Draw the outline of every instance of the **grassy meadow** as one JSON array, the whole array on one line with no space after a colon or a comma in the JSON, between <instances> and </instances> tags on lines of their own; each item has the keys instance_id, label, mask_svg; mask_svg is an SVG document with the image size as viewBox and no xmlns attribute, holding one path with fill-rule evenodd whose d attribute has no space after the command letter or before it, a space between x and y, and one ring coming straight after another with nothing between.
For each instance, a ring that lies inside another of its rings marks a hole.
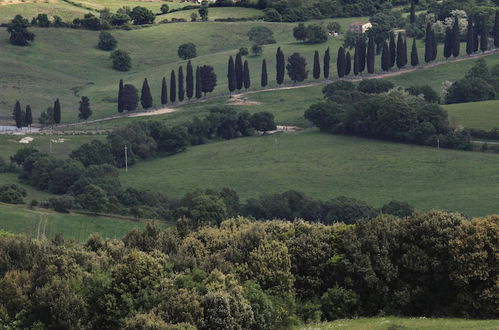
<instances>
[{"instance_id":1,"label":"grassy meadow","mask_svg":"<svg viewBox=\"0 0 499 330\"><path fill-rule=\"evenodd\" d=\"M444 109L448 112L450 121L453 123L457 123L465 127L488 130L495 128L499 128L499 100L492 100L490 101L475 102L445 105L444 104Z\"/></svg>"},{"instance_id":2,"label":"grassy meadow","mask_svg":"<svg viewBox=\"0 0 499 330\"><path fill-rule=\"evenodd\" d=\"M37 16L39 14L46 14L50 17L59 16L66 21L71 21L77 17L84 17L82 16L90 11L88 9L77 7L61 0L28 0L24 1L14 0L0 0L0 23L5 23L11 20L15 15L19 14L26 18L30 19Z\"/></svg>"},{"instance_id":3,"label":"grassy meadow","mask_svg":"<svg viewBox=\"0 0 499 330\"><path fill-rule=\"evenodd\" d=\"M301 132L243 138L189 148L186 152L173 156L140 163L135 165L121 176L123 185L159 191L172 196L179 196L194 189L220 189L226 186L235 189L243 200L269 193L279 193L292 189L301 191L315 198L327 199L343 195L358 198L378 207L391 200L405 200L421 210L435 208L461 212L469 217L497 213L499 186L490 183L499 180L497 169L498 156L494 154L448 150L442 149L439 156L436 148L409 145L327 134L311 130Z\"/></svg>"},{"instance_id":4,"label":"grassy meadow","mask_svg":"<svg viewBox=\"0 0 499 330\"><path fill-rule=\"evenodd\" d=\"M498 320L485 320L457 319L447 318L443 319L429 318L422 317L422 318L385 317L378 318L366 318L339 320L332 322L313 325L306 325L295 328L297 330L319 330L334 329L357 330L400 330L404 329L433 330L455 330L459 329L474 330L488 330L497 329Z\"/></svg>"},{"instance_id":5,"label":"grassy meadow","mask_svg":"<svg viewBox=\"0 0 499 330\"><path fill-rule=\"evenodd\" d=\"M42 152L48 153L55 156L66 156L73 150L77 148L82 144L89 142L94 139L101 140L105 139L105 135L51 135L29 134L25 136L5 135L0 135L0 148L2 152L1 156L6 160L18 150L27 147L33 147ZM29 137L33 138L33 141L27 144L19 143L24 137Z\"/></svg>"},{"instance_id":6,"label":"grassy meadow","mask_svg":"<svg viewBox=\"0 0 499 330\"><path fill-rule=\"evenodd\" d=\"M31 210L22 205L11 205L0 203L0 229L14 233L25 234L30 237L39 238L45 237L52 238L58 233L62 233L65 239L73 239L80 242L85 240L93 233L99 233L106 238L120 238L124 236L131 230L137 228L143 228L146 224L143 222L77 214L66 214L53 212L49 210L41 209Z\"/></svg>"}]
</instances>

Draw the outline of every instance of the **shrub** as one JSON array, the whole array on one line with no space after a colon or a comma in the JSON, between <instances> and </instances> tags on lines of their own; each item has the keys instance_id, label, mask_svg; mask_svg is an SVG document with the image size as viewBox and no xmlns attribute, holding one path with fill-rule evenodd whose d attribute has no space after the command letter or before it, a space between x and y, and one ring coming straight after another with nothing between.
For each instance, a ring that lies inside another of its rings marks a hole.
<instances>
[{"instance_id":1,"label":"shrub","mask_svg":"<svg viewBox=\"0 0 499 330\"><path fill-rule=\"evenodd\" d=\"M350 317L354 314L354 309L358 302L358 298L357 294L353 291L343 288L339 286L334 286L336 287L331 288L326 291L321 298L321 302L322 310L324 317L329 321Z\"/></svg>"},{"instance_id":2,"label":"shrub","mask_svg":"<svg viewBox=\"0 0 499 330\"><path fill-rule=\"evenodd\" d=\"M107 51L113 50L116 48L117 44L117 40L108 32L104 31L99 34L99 40L98 45L97 45L99 49Z\"/></svg>"},{"instance_id":3,"label":"shrub","mask_svg":"<svg viewBox=\"0 0 499 330\"><path fill-rule=\"evenodd\" d=\"M68 196L61 196L59 197L53 197L48 200L49 207L57 212L64 213L69 213L69 210L73 208L74 204L74 200L72 197Z\"/></svg>"},{"instance_id":4,"label":"shrub","mask_svg":"<svg viewBox=\"0 0 499 330\"><path fill-rule=\"evenodd\" d=\"M151 24L154 22L155 18L155 14L150 10L144 7L137 6L135 7L134 7L130 14L130 17L135 25Z\"/></svg>"},{"instance_id":5,"label":"shrub","mask_svg":"<svg viewBox=\"0 0 499 330\"><path fill-rule=\"evenodd\" d=\"M345 91L353 91L355 90L355 86L352 82L344 80L338 80L325 86L322 90L324 97L329 98L338 91L342 90Z\"/></svg>"},{"instance_id":6,"label":"shrub","mask_svg":"<svg viewBox=\"0 0 499 330\"><path fill-rule=\"evenodd\" d=\"M406 89L412 95L417 96L422 95L426 101L433 103L437 103L441 100L439 95L431 86L427 85L422 85L418 86L412 86Z\"/></svg>"},{"instance_id":7,"label":"shrub","mask_svg":"<svg viewBox=\"0 0 499 330\"><path fill-rule=\"evenodd\" d=\"M130 70L132 66L131 62L131 58L128 52L120 50L116 50L111 53L110 58L112 60L114 69L120 71L128 71Z\"/></svg>"},{"instance_id":8,"label":"shrub","mask_svg":"<svg viewBox=\"0 0 499 330\"><path fill-rule=\"evenodd\" d=\"M446 98L447 104L470 102L482 101L487 100L491 100L496 98L496 92L492 86L482 79L478 78L464 78L466 79L459 80L453 83L449 89Z\"/></svg>"},{"instance_id":9,"label":"shrub","mask_svg":"<svg viewBox=\"0 0 499 330\"><path fill-rule=\"evenodd\" d=\"M395 201L390 201L390 202L386 204L381 208L381 212L385 214L388 214L393 215L399 217L407 217L413 214L414 210L414 208L409 204L405 202Z\"/></svg>"},{"instance_id":10,"label":"shrub","mask_svg":"<svg viewBox=\"0 0 499 330\"><path fill-rule=\"evenodd\" d=\"M260 26L255 26L248 31L247 34L248 37L251 42L261 45L267 44L271 44L276 43L275 39L274 39L272 30L266 27Z\"/></svg>"},{"instance_id":11,"label":"shrub","mask_svg":"<svg viewBox=\"0 0 499 330\"><path fill-rule=\"evenodd\" d=\"M384 93L388 91L394 87L393 83L387 80L379 79L363 79L359 84L357 89L361 92L373 94L374 93L378 94L380 93Z\"/></svg>"},{"instance_id":12,"label":"shrub","mask_svg":"<svg viewBox=\"0 0 499 330\"><path fill-rule=\"evenodd\" d=\"M190 43L185 43L179 46L178 51L178 56L183 59L186 60L194 58L197 56L196 46L192 43L188 42Z\"/></svg>"},{"instance_id":13,"label":"shrub","mask_svg":"<svg viewBox=\"0 0 499 330\"><path fill-rule=\"evenodd\" d=\"M0 202L12 204L20 204L24 203L24 197L26 197L27 193L25 189L16 184L5 184L7 185L0 186Z\"/></svg>"}]
</instances>

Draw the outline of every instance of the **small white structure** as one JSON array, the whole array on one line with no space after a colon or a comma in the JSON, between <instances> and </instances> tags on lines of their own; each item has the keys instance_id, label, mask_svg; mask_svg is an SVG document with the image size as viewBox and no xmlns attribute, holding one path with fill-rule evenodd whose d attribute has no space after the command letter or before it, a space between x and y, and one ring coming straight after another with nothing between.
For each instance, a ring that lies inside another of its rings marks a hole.
<instances>
[{"instance_id":1,"label":"small white structure","mask_svg":"<svg viewBox=\"0 0 499 330\"><path fill-rule=\"evenodd\" d=\"M370 28L372 27L372 24L369 22L355 22L350 25L350 30L351 32L364 33Z\"/></svg>"}]
</instances>

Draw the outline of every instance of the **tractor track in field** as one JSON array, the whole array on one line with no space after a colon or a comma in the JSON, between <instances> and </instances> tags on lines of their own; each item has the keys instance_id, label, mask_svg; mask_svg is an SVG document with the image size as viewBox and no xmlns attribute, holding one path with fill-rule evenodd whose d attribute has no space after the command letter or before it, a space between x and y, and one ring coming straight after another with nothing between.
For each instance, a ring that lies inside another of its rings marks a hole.
<instances>
[{"instance_id":1,"label":"tractor track in field","mask_svg":"<svg viewBox=\"0 0 499 330\"><path fill-rule=\"evenodd\" d=\"M216 95L197 100L191 101L172 107L164 107L150 110L118 114L107 117L81 122L57 125L56 129L75 127L117 119L123 118L144 117L155 116L174 112L178 111L178 108L188 104L194 104L204 102L223 97L230 97L235 104L233 105L246 105L239 100L244 100L244 96L258 93L305 88L323 85L338 80L337 78L304 83L261 89L246 91L234 94L228 94ZM493 50L489 50L483 53L460 57L454 59L425 64L414 67L400 69L396 71L383 73L378 73L367 75L362 75L355 77L343 78L344 80L353 81L359 81L365 79L370 79L387 78L432 68L446 64L464 61L488 56L499 52L499 48ZM43 128L39 131L43 133L53 128ZM230 105L231 100L228 101Z\"/></svg>"}]
</instances>

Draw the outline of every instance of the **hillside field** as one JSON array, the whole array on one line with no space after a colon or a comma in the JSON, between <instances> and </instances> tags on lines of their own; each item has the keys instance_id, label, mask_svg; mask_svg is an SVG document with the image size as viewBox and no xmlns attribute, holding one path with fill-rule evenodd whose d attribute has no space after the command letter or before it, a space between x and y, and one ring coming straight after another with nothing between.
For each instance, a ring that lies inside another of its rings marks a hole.
<instances>
[{"instance_id":1,"label":"hillside field","mask_svg":"<svg viewBox=\"0 0 499 330\"><path fill-rule=\"evenodd\" d=\"M94 119L108 116L116 112L117 88L120 79L133 84L140 89L144 78L148 78L155 104L158 108L161 80L163 76L169 77L171 71L186 65L186 61L179 60L177 53L178 46L185 42L193 42L197 47L198 57L192 60L193 66L206 64L213 65L218 76L218 85L213 95L228 95L226 78L227 60L230 55L235 55L241 46L251 47L246 34L253 26L265 26L273 30L276 44L265 45L263 55L259 57L247 56L251 72L252 89L259 88L261 62L264 57L267 61L269 76L269 87L275 87L275 54L277 47L281 46L286 56L298 52L306 57L310 69L315 50L319 50L321 58L325 50L330 46L331 52L331 76L335 78L335 65L337 49L343 42L342 37L330 38L328 42L320 44L304 44L295 41L291 33L296 23L275 23L259 21L255 22L222 23L216 22L192 22L169 24L158 24L129 31L117 30L111 31L118 41L118 48L130 52L133 66L129 72L119 72L112 69L109 53L96 48L99 31L49 28L31 28L36 35L35 42L29 47L18 47L8 44L8 35L5 29L0 29L0 117L9 119L15 100L19 100L24 107L28 103L33 107L35 122L42 110L52 105L55 98L60 98L63 112L62 123L77 121L77 109L80 96L86 96L90 98ZM427 71L422 69L412 80L400 79L401 84L414 84L427 80L420 77ZM361 17L334 19L341 24L345 31L353 21L368 19ZM432 81L432 86L438 89L446 73ZM423 51L423 43L418 41L420 56ZM316 21L325 25L333 19ZM462 62L471 67L474 60ZM235 8L213 8L212 10L226 9L231 10ZM451 77L460 77L460 70ZM442 59L441 44L438 59ZM499 63L499 56L493 55L495 59ZM310 73L308 82L313 80ZM379 58L377 58L377 70L379 66ZM287 77L286 83L291 84Z\"/></svg>"},{"instance_id":2,"label":"hillside field","mask_svg":"<svg viewBox=\"0 0 499 330\"><path fill-rule=\"evenodd\" d=\"M444 318L446 319L424 318L426 317L418 318L388 317L382 317L378 318L363 318L348 320L339 320L332 322L313 325L307 325L295 328L298 330L319 330L334 329L357 330L384 330L407 329L430 330L455 330L459 329L474 330L488 330L497 329L497 320L480 320Z\"/></svg>"},{"instance_id":3,"label":"hillside field","mask_svg":"<svg viewBox=\"0 0 499 330\"><path fill-rule=\"evenodd\" d=\"M136 221L122 220L111 218L73 214L68 214L58 213L43 209L31 210L22 205L11 205L0 203L0 229L14 233L20 233L25 234L30 237L41 238L44 236L50 239L54 237L56 233L62 233L65 239L73 239L80 242L85 240L93 233L99 232L104 238L121 238L134 228L143 228L145 223Z\"/></svg>"},{"instance_id":4,"label":"hillside field","mask_svg":"<svg viewBox=\"0 0 499 330\"><path fill-rule=\"evenodd\" d=\"M488 130L495 128L499 128L499 100L490 100L492 101L475 102L455 104L445 105L442 107L448 112L451 123L457 123L466 127Z\"/></svg>"},{"instance_id":5,"label":"hillside field","mask_svg":"<svg viewBox=\"0 0 499 330\"><path fill-rule=\"evenodd\" d=\"M436 148L425 147L334 135L307 130L302 132L243 138L193 147L178 155L135 164L128 172L122 172L122 185L159 191L171 196L179 196L194 189L220 189L226 186L235 189L243 200L269 193L280 193L292 189L301 191L313 197L325 200L342 195L358 198L378 207L392 200L403 200L423 210L435 208L461 212L469 216L480 216L497 212L499 186L490 183L499 180L497 168L498 156L494 154L448 150L442 149L439 156Z\"/></svg>"}]
</instances>

